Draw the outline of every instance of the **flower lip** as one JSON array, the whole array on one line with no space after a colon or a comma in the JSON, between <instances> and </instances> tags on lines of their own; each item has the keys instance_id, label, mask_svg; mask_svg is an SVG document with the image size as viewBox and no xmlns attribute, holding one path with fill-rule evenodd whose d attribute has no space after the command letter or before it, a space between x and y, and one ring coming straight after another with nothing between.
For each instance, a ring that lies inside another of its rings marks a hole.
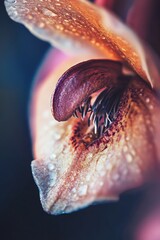
<instances>
[{"instance_id":1,"label":"flower lip","mask_svg":"<svg viewBox=\"0 0 160 240\"><path fill-rule=\"evenodd\" d=\"M82 127L85 127L85 121L71 118L66 122L58 122L54 120L51 114L47 117L42 117L42 121L39 127L39 135L43 130L43 126L47 126L47 130L41 135L36 136L36 144L38 151L36 156L36 160L32 164L32 169L35 180L40 190L41 200L45 211L55 214L66 213L84 207L93 202L102 199L109 199L112 197L118 197L120 193L132 188L139 186L148 179L151 169L156 167L154 162L155 156L154 144L150 149L150 145L154 139L154 133L150 131L153 129L152 123L153 111L150 106L155 107L152 91L144 81L134 76L129 83L121 102L117 119L103 137L95 141L91 141L88 146ZM50 75L50 79L41 86L42 89L38 88L39 92L36 101L40 107L36 116L37 123L46 108L49 110L48 104L50 100L51 88L54 77ZM42 103L45 97L46 83L49 94L46 95L47 99L45 107ZM75 133L75 128L80 122L80 132ZM46 153L46 147L43 143L43 138L47 142L49 149ZM56 133L60 134L60 130L62 132L57 139ZM41 154L40 149L43 151Z\"/></svg>"},{"instance_id":2,"label":"flower lip","mask_svg":"<svg viewBox=\"0 0 160 240\"><path fill-rule=\"evenodd\" d=\"M122 73L122 64L119 62L109 60L101 59L96 60L89 60L78 64L72 67L63 74L60 78L57 84L53 97L52 101L53 113L55 119L59 121L64 121L70 118L74 112L77 107L89 96L93 93L103 88L108 85L112 86L113 84L117 83L118 78Z\"/></svg>"}]
</instances>

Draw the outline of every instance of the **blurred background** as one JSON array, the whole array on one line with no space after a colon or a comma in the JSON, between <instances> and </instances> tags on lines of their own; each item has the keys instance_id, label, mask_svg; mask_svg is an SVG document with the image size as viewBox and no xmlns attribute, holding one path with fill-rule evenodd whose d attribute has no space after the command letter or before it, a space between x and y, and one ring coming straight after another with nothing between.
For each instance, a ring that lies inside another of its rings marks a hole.
<instances>
[{"instance_id":1,"label":"blurred background","mask_svg":"<svg viewBox=\"0 0 160 240\"><path fill-rule=\"evenodd\" d=\"M91 206L83 210L68 215L56 216L50 216L42 210L39 198L38 190L32 178L30 164L33 158L32 154L27 112L30 92L31 87L35 73L45 54L49 47L48 44L39 40L29 33L23 26L12 21L6 13L3 1L1 1L0 6L0 79L0 180L0 240L30 240L34 239L43 240L49 239L56 240L98 240L112 240L131 239L130 235L134 227L133 219L140 201L144 198L145 188L130 192L121 196L120 202L114 203L107 203Z\"/></svg>"}]
</instances>

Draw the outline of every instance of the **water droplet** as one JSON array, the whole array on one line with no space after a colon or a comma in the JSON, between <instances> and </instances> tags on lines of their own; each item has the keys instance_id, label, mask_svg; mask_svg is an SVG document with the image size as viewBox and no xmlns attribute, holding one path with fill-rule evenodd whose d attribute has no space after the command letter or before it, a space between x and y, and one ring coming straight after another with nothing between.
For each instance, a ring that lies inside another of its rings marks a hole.
<instances>
[{"instance_id":1,"label":"water droplet","mask_svg":"<svg viewBox=\"0 0 160 240\"><path fill-rule=\"evenodd\" d=\"M54 136L53 136L56 140L60 140L61 136L59 133L54 133Z\"/></svg>"},{"instance_id":2,"label":"water droplet","mask_svg":"<svg viewBox=\"0 0 160 240\"><path fill-rule=\"evenodd\" d=\"M74 179L74 176L71 176L70 179L72 181L74 181L75 177Z\"/></svg>"},{"instance_id":3,"label":"water droplet","mask_svg":"<svg viewBox=\"0 0 160 240\"><path fill-rule=\"evenodd\" d=\"M27 16L29 20L32 20L33 19L32 15L29 15Z\"/></svg>"},{"instance_id":4,"label":"water droplet","mask_svg":"<svg viewBox=\"0 0 160 240\"><path fill-rule=\"evenodd\" d=\"M128 151L128 147L126 146L124 146L123 151L126 153Z\"/></svg>"},{"instance_id":5,"label":"water droplet","mask_svg":"<svg viewBox=\"0 0 160 240\"><path fill-rule=\"evenodd\" d=\"M93 157L93 154L92 153L88 153L88 157L91 158Z\"/></svg>"},{"instance_id":6,"label":"water droplet","mask_svg":"<svg viewBox=\"0 0 160 240\"><path fill-rule=\"evenodd\" d=\"M149 109L152 110L153 110L154 106L153 108L153 105L149 105Z\"/></svg>"},{"instance_id":7,"label":"water droplet","mask_svg":"<svg viewBox=\"0 0 160 240\"><path fill-rule=\"evenodd\" d=\"M48 170L51 171L55 168L54 164L50 163L48 165Z\"/></svg>"},{"instance_id":8,"label":"water droplet","mask_svg":"<svg viewBox=\"0 0 160 240\"><path fill-rule=\"evenodd\" d=\"M63 31L64 27L62 25L58 25L57 23L56 27L57 29Z\"/></svg>"},{"instance_id":9,"label":"water droplet","mask_svg":"<svg viewBox=\"0 0 160 240\"><path fill-rule=\"evenodd\" d=\"M72 191L74 193L76 193L76 188L73 188Z\"/></svg>"},{"instance_id":10,"label":"water droplet","mask_svg":"<svg viewBox=\"0 0 160 240\"><path fill-rule=\"evenodd\" d=\"M131 149L131 153L134 157L136 154L136 153L134 149Z\"/></svg>"},{"instance_id":11,"label":"water droplet","mask_svg":"<svg viewBox=\"0 0 160 240\"><path fill-rule=\"evenodd\" d=\"M149 103L150 101L150 99L148 98L146 98L146 103Z\"/></svg>"},{"instance_id":12,"label":"water droplet","mask_svg":"<svg viewBox=\"0 0 160 240\"><path fill-rule=\"evenodd\" d=\"M88 174L86 177L86 181L90 181L91 175Z\"/></svg>"},{"instance_id":13,"label":"water droplet","mask_svg":"<svg viewBox=\"0 0 160 240\"><path fill-rule=\"evenodd\" d=\"M101 161L97 164L96 169L98 172L98 173L102 173L100 172L103 171L104 167L102 163L101 165Z\"/></svg>"},{"instance_id":14,"label":"water droplet","mask_svg":"<svg viewBox=\"0 0 160 240\"><path fill-rule=\"evenodd\" d=\"M61 4L60 3L56 3L57 6L61 6Z\"/></svg>"},{"instance_id":15,"label":"water droplet","mask_svg":"<svg viewBox=\"0 0 160 240\"><path fill-rule=\"evenodd\" d=\"M56 153L55 155L54 153L50 155L50 159L52 160L56 158Z\"/></svg>"},{"instance_id":16,"label":"water droplet","mask_svg":"<svg viewBox=\"0 0 160 240\"><path fill-rule=\"evenodd\" d=\"M113 166L109 161L106 161L106 169L110 171L112 170Z\"/></svg>"},{"instance_id":17,"label":"water droplet","mask_svg":"<svg viewBox=\"0 0 160 240\"><path fill-rule=\"evenodd\" d=\"M25 14L29 12L29 10L30 9L21 7L20 9L19 7L19 13L23 13L21 14L25 13Z\"/></svg>"},{"instance_id":18,"label":"water droplet","mask_svg":"<svg viewBox=\"0 0 160 240\"><path fill-rule=\"evenodd\" d=\"M130 139L127 135L126 140L127 141L131 140Z\"/></svg>"},{"instance_id":19,"label":"water droplet","mask_svg":"<svg viewBox=\"0 0 160 240\"><path fill-rule=\"evenodd\" d=\"M133 56L135 56L136 58L137 54L136 52L135 52L133 52Z\"/></svg>"},{"instance_id":20,"label":"water droplet","mask_svg":"<svg viewBox=\"0 0 160 240\"><path fill-rule=\"evenodd\" d=\"M129 163L131 163L133 159L131 154L126 154L126 158Z\"/></svg>"},{"instance_id":21,"label":"water droplet","mask_svg":"<svg viewBox=\"0 0 160 240\"><path fill-rule=\"evenodd\" d=\"M101 186L105 185L104 184L104 182L102 181L98 184Z\"/></svg>"},{"instance_id":22,"label":"water droplet","mask_svg":"<svg viewBox=\"0 0 160 240\"><path fill-rule=\"evenodd\" d=\"M45 24L42 22L41 22L38 24L39 28L44 28Z\"/></svg>"},{"instance_id":23,"label":"water droplet","mask_svg":"<svg viewBox=\"0 0 160 240\"><path fill-rule=\"evenodd\" d=\"M44 15L51 17L54 17L58 15L56 14L52 11L46 8L43 8L42 10Z\"/></svg>"},{"instance_id":24,"label":"water droplet","mask_svg":"<svg viewBox=\"0 0 160 240\"><path fill-rule=\"evenodd\" d=\"M82 185L84 186L80 186L78 190L78 194L79 196L83 196L86 195L87 191L87 187L88 189L87 185Z\"/></svg>"},{"instance_id":25,"label":"water droplet","mask_svg":"<svg viewBox=\"0 0 160 240\"><path fill-rule=\"evenodd\" d=\"M121 48L123 52L126 52L127 50L125 48Z\"/></svg>"},{"instance_id":26,"label":"water droplet","mask_svg":"<svg viewBox=\"0 0 160 240\"><path fill-rule=\"evenodd\" d=\"M57 175L56 172L52 172L50 175L50 177L49 186L52 187L55 185L57 179Z\"/></svg>"}]
</instances>

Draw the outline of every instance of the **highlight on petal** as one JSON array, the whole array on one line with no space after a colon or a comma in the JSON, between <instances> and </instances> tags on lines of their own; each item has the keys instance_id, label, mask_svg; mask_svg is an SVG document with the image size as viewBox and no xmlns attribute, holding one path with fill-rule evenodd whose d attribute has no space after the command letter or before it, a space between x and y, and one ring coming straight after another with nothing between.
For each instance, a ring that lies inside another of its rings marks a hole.
<instances>
[{"instance_id":1,"label":"highlight on petal","mask_svg":"<svg viewBox=\"0 0 160 240\"><path fill-rule=\"evenodd\" d=\"M83 59L73 59L67 62L62 65L53 73L49 76L35 89L32 101L33 112L32 116L31 127L36 126L33 139L35 160L32 163L32 172L40 191L41 200L44 210L53 214L67 213L89 205L95 201L108 200L115 200L119 198L120 193L131 188L139 186L150 178L154 176L157 170L158 159L160 155L158 148L159 124L157 119L160 115L159 110L159 103L152 91L145 82L137 77L133 77L128 86L123 97L119 114L118 119L112 126L104 136L94 143L88 145L88 139L86 139L83 130L85 123L78 119L72 118L65 122L57 122L52 116L50 109L50 97L56 84L57 80L61 75L61 71L65 72L68 68Z\"/></svg>"},{"instance_id":2,"label":"highlight on petal","mask_svg":"<svg viewBox=\"0 0 160 240\"><path fill-rule=\"evenodd\" d=\"M108 8L108 9L113 7L115 0L95 0L95 3L98 5Z\"/></svg>"},{"instance_id":3,"label":"highlight on petal","mask_svg":"<svg viewBox=\"0 0 160 240\"><path fill-rule=\"evenodd\" d=\"M144 79L150 82L150 84L156 88L159 88L160 83L159 78L160 74L158 70L158 76L153 74L156 71L149 71L149 67L147 60L146 52L148 52L147 47L143 48L144 43L142 43L135 33L126 26L115 16L108 11L83 0L48 0L44 1L34 0L25 1L19 0L6 0L5 3L8 13L12 19L23 24L34 34L44 40L46 40L57 47L72 54L83 53L87 54L88 51L94 51L99 52L100 57L105 56L111 59L120 59L134 70ZM154 65L157 66L157 62L150 56Z\"/></svg>"}]
</instances>

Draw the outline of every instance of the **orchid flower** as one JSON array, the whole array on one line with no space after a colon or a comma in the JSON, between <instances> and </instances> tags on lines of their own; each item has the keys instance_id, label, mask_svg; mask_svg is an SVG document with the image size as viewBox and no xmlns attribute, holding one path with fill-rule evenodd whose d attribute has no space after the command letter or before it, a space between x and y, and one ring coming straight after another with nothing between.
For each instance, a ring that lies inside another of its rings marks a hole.
<instances>
[{"instance_id":1,"label":"orchid flower","mask_svg":"<svg viewBox=\"0 0 160 240\"><path fill-rule=\"evenodd\" d=\"M104 5L112 7L113 1L99 1L99 6L84 0L6 0L5 5L9 15L12 19L23 24L35 35L41 39L49 42L60 50L52 50L45 61L35 83L32 93L30 119L33 146L34 160L32 164L32 173L40 192L40 197L44 210L52 214L68 213L84 207L94 202L108 200L117 200L122 192L140 186L151 179L158 176L159 172L160 150L159 146L160 134L159 120L160 116L160 110L158 94L160 83L159 61L158 57L148 45L132 30L110 11L103 7Z\"/></svg>"}]
</instances>

